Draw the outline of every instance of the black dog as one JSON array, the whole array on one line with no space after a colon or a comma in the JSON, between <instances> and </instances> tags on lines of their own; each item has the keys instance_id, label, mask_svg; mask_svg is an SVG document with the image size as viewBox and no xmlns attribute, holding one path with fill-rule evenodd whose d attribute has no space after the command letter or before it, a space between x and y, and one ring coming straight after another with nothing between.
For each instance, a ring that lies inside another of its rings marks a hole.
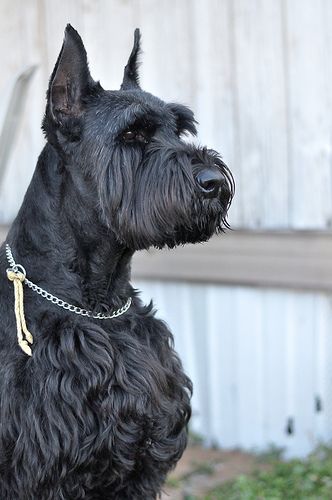
<instances>
[{"instance_id":1,"label":"black dog","mask_svg":"<svg viewBox=\"0 0 332 500\"><path fill-rule=\"evenodd\" d=\"M137 70L140 36L136 29L134 46L127 65L120 91L106 91L90 77L85 49L77 32L69 25L66 30L64 43L50 81L43 127L47 140L20 211L1 250L0 265L0 496L1 500L156 499L168 472L176 464L186 446L186 429L190 413L191 385L172 346L172 336L165 324L153 316L152 305L144 306L130 284L130 263L134 250L204 241L223 228L233 192L232 176L215 151L192 146L180 140L183 133L196 134L194 115L184 106L166 103L140 89Z\"/></svg>"}]
</instances>

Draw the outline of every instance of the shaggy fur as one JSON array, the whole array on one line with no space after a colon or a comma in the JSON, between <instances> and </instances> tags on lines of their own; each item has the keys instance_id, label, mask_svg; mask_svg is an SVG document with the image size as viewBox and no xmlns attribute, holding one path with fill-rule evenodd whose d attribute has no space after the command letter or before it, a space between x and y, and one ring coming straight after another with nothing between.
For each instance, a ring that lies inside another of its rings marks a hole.
<instances>
[{"instance_id":1,"label":"shaggy fur","mask_svg":"<svg viewBox=\"0 0 332 500\"><path fill-rule=\"evenodd\" d=\"M25 310L28 327L35 337L30 358L17 345L12 284L6 278L7 263L3 245L0 250L0 500L56 500L155 499L160 492L167 473L178 461L185 447L190 408L191 385L173 348L173 338L165 323L155 318L152 304L144 306L130 283L130 261L135 250L208 240L212 234L222 229L233 192L232 176L215 151L191 146L181 140L181 133L196 131L193 113L184 106L166 103L140 89L137 70L140 34L136 30L134 47L128 62L120 91L106 91L90 77L84 45L75 30L68 25L63 46L51 77L43 126L47 140L19 213L7 237L17 263L24 265L29 279L64 300L93 311L106 313L122 306L130 296L134 300L130 309L119 318L101 321L79 316L59 308L25 287ZM210 169L219 175L210 184L201 179Z\"/></svg>"}]
</instances>

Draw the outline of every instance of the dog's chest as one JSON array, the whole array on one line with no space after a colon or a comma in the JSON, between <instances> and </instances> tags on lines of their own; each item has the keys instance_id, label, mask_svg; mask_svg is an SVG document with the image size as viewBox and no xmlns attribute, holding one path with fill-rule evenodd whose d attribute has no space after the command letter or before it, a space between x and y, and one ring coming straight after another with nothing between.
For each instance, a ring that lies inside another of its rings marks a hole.
<instances>
[{"instance_id":1,"label":"dog's chest","mask_svg":"<svg viewBox=\"0 0 332 500\"><path fill-rule=\"evenodd\" d=\"M69 324L54 336L47 335L48 339L44 339L45 347L39 351L40 355L48 357L47 361L39 359L41 366L48 366L48 370L40 374L44 402L47 407L53 401L59 412L63 427L70 427L74 421L78 424L79 438L82 442L93 437L98 447L103 449L104 443L115 442L122 433L128 435L133 432L132 440L144 447L149 438L149 430L152 420L158 419L159 405L167 395L167 381L165 375L165 369L159 356L159 348L164 342L157 340L150 342L147 336L142 334L142 325L139 333L127 328L110 329L87 323L83 326Z\"/></svg>"}]
</instances>

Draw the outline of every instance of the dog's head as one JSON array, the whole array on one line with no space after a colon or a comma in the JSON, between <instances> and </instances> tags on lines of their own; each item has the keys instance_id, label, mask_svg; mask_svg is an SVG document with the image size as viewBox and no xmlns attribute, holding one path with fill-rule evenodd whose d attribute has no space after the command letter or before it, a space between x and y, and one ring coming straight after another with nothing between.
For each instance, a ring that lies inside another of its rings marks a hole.
<instances>
[{"instance_id":1,"label":"dog's head","mask_svg":"<svg viewBox=\"0 0 332 500\"><path fill-rule=\"evenodd\" d=\"M234 185L231 173L215 150L195 146L182 139L187 134L196 135L196 123L192 111L183 105L166 102L140 89L138 73L138 58L140 50L140 31L135 31L134 45L125 69L121 89L116 91L106 91L92 79L88 67L86 52L82 40L76 31L69 25L66 29L64 42L50 81L43 127L48 139L59 152L67 168L73 171L72 177L83 178L96 197L96 204L99 208L100 221L108 227L122 244L134 250L151 247L173 246L184 243L204 241L227 226L226 217L234 192Z\"/></svg>"}]
</instances>

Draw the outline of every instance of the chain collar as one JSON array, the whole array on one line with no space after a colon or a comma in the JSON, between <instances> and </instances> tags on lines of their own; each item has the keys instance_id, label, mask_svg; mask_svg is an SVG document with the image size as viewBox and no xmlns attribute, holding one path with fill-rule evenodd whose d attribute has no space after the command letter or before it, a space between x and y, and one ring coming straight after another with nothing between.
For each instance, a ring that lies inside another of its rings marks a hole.
<instances>
[{"instance_id":1,"label":"chain collar","mask_svg":"<svg viewBox=\"0 0 332 500\"><path fill-rule=\"evenodd\" d=\"M132 301L131 297L129 297L125 304L120 308L114 311L110 314L103 314L101 313L93 314L93 312L73 305L58 298L35 284L26 278L26 273L25 268L21 265L16 263L12 254L9 244L6 244L6 256L11 269L13 271L16 273L21 272L24 276L24 284L47 300L60 307L64 309L79 315L88 317L90 318L103 320L115 318L123 314L130 308Z\"/></svg>"}]
</instances>

